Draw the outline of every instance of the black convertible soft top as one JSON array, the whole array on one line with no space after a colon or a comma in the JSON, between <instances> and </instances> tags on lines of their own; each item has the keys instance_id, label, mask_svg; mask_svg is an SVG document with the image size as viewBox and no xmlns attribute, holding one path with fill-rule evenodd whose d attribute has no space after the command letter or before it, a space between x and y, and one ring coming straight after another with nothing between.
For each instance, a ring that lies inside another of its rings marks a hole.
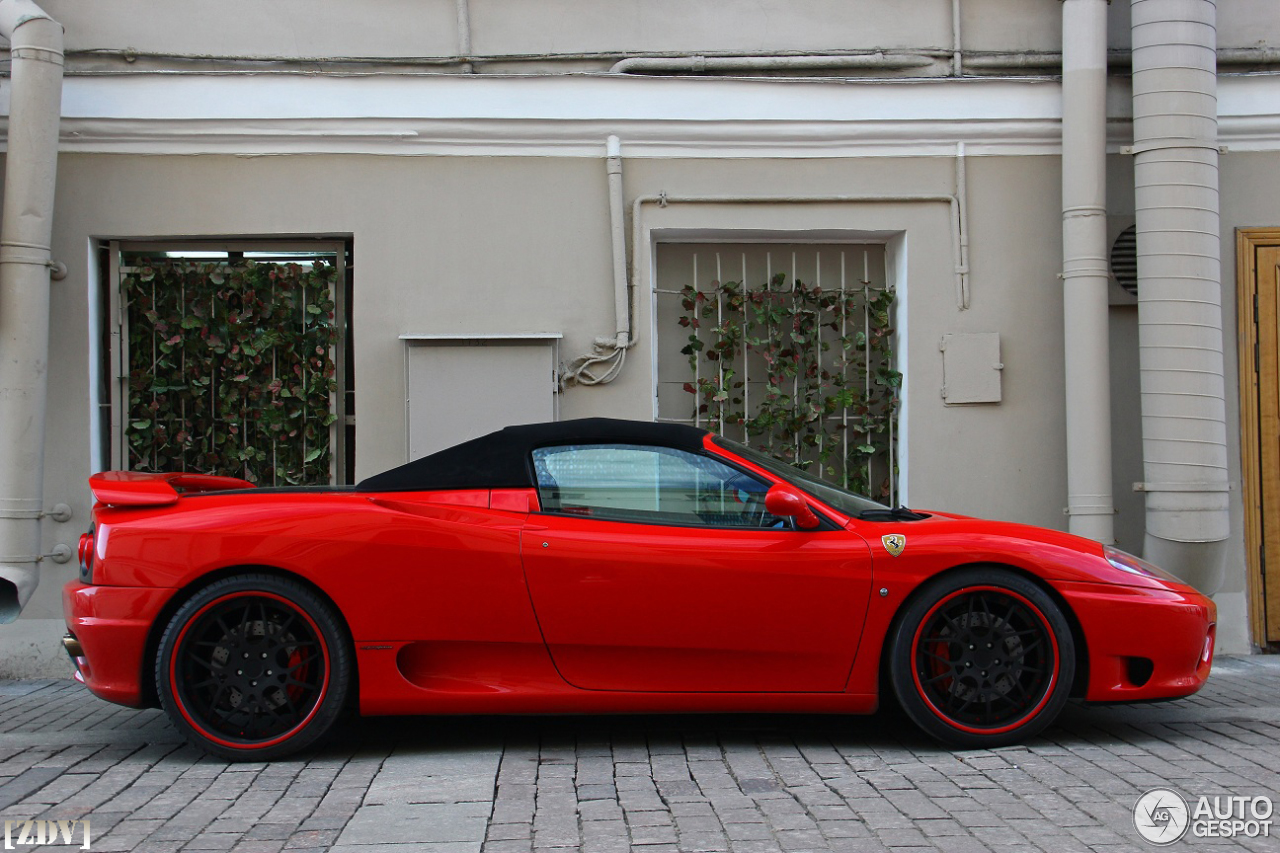
<instances>
[{"instance_id":1,"label":"black convertible soft top","mask_svg":"<svg viewBox=\"0 0 1280 853\"><path fill-rule=\"evenodd\" d=\"M556 422L512 426L437 452L361 481L356 490L372 492L497 488L526 488L536 486L530 454L535 448L564 444L616 443L666 446L695 452L702 449L707 431L690 426L604 418L591 418Z\"/></svg>"}]
</instances>

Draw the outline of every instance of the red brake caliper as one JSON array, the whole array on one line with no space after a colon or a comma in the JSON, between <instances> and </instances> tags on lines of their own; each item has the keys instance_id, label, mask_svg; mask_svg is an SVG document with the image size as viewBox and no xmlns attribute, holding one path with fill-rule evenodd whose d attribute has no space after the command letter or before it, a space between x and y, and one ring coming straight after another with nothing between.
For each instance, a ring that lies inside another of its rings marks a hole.
<instances>
[{"instance_id":1,"label":"red brake caliper","mask_svg":"<svg viewBox=\"0 0 1280 853\"><path fill-rule=\"evenodd\" d=\"M302 661L302 652L296 648L289 654L288 667L289 677L294 683L286 685L286 692L291 702L296 704L302 693L310 663L295 670Z\"/></svg>"}]
</instances>

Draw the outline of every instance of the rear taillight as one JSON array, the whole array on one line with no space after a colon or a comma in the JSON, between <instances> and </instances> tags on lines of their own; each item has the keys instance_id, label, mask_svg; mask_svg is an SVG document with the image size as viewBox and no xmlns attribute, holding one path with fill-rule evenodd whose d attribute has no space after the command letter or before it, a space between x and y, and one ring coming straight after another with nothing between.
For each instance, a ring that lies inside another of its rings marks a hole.
<instances>
[{"instance_id":1,"label":"rear taillight","mask_svg":"<svg viewBox=\"0 0 1280 853\"><path fill-rule=\"evenodd\" d=\"M80 537L78 548L80 579L81 583L92 584L93 569L94 545L93 527Z\"/></svg>"}]
</instances>

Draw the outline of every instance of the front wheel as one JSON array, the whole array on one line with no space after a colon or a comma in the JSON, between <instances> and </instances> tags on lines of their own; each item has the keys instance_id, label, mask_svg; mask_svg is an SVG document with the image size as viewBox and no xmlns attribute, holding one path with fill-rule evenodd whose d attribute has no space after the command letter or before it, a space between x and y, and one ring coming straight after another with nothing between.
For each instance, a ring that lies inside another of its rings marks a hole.
<instances>
[{"instance_id":1,"label":"front wheel","mask_svg":"<svg viewBox=\"0 0 1280 853\"><path fill-rule=\"evenodd\" d=\"M1074 676L1076 657L1071 632L1061 609L1041 587L1017 574L997 568L973 568L949 573L927 584L901 615L890 637L889 675L895 694L906 713L922 730L948 745L964 748L988 748L1019 742L1040 732L1056 718L1068 697Z\"/></svg>"},{"instance_id":2,"label":"front wheel","mask_svg":"<svg viewBox=\"0 0 1280 853\"><path fill-rule=\"evenodd\" d=\"M309 746L329 730L345 706L351 682L351 655L343 625L330 604L298 581L266 574L248 574L218 580L197 592L177 610L164 631L157 651L156 678L161 704L176 727L195 745L229 760L263 761L276 758Z\"/></svg>"}]
</instances>

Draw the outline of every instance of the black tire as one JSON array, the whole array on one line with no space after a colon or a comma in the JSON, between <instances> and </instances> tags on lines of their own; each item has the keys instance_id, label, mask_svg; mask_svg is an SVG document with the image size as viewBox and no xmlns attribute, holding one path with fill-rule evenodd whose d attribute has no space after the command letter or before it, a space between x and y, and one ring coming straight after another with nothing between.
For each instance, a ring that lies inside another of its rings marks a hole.
<instances>
[{"instance_id":1,"label":"black tire","mask_svg":"<svg viewBox=\"0 0 1280 853\"><path fill-rule=\"evenodd\" d=\"M272 575L253 573L221 579L198 591L175 612L160 640L156 664L156 681L161 704L173 723L197 747L232 761L268 761L306 748L327 733L344 710L352 683L352 652L343 622L330 604L301 582Z\"/></svg>"},{"instance_id":2,"label":"black tire","mask_svg":"<svg viewBox=\"0 0 1280 853\"><path fill-rule=\"evenodd\" d=\"M1013 572L993 567L979 567L952 571L924 585L898 618L889 638L888 675L897 699L909 718L928 734L950 746L962 748L989 748L1020 742L1040 732L1056 718L1068 698L1075 672L1076 656L1071 631L1061 609L1043 588Z\"/></svg>"}]
</instances>

